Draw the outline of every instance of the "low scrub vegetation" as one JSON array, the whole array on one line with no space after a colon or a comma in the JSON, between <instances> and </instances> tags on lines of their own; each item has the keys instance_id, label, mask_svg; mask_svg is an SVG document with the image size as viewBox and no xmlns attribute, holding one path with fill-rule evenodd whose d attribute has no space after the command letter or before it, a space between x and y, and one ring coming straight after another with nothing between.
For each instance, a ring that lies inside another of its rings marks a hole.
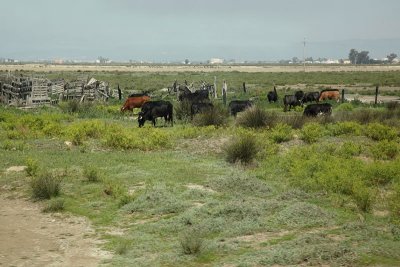
<instances>
[{"instance_id":1,"label":"low scrub vegetation","mask_svg":"<svg viewBox=\"0 0 400 267\"><path fill-rule=\"evenodd\" d=\"M231 140L229 144L225 148L226 160L231 163L239 162L244 164L248 164L252 162L252 161L256 156L259 151L254 135L247 135L243 134L243 135L238 136Z\"/></svg>"},{"instance_id":2,"label":"low scrub vegetation","mask_svg":"<svg viewBox=\"0 0 400 267\"><path fill-rule=\"evenodd\" d=\"M32 197L36 199L49 199L53 197L57 197L60 194L62 182L60 177L58 177L51 172L47 171L42 171L37 175L31 178L30 181L30 185L32 192Z\"/></svg>"}]
</instances>

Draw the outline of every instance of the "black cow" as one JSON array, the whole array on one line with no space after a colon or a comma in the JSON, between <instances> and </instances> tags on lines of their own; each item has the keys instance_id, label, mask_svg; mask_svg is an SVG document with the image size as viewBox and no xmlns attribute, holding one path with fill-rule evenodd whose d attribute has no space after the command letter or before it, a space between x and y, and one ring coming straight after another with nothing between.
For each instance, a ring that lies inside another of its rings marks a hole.
<instances>
[{"instance_id":1,"label":"black cow","mask_svg":"<svg viewBox=\"0 0 400 267\"><path fill-rule=\"evenodd\" d=\"M251 107L252 106L252 102L248 100L234 100L230 102L228 106L229 108L230 114L236 117L237 113L243 111L247 108Z\"/></svg>"},{"instance_id":2,"label":"black cow","mask_svg":"<svg viewBox=\"0 0 400 267\"><path fill-rule=\"evenodd\" d=\"M179 101L189 101L190 103L194 103L205 102L209 101L209 94L208 90L196 90L196 91L192 93L190 92L184 92L179 95Z\"/></svg>"},{"instance_id":3,"label":"black cow","mask_svg":"<svg viewBox=\"0 0 400 267\"><path fill-rule=\"evenodd\" d=\"M304 96L304 92L300 90L298 91L296 91L295 94L294 94L298 101L302 101L302 100Z\"/></svg>"},{"instance_id":4,"label":"black cow","mask_svg":"<svg viewBox=\"0 0 400 267\"><path fill-rule=\"evenodd\" d=\"M319 115L330 115L332 112L332 105L328 103L324 103L320 104L313 104L307 105L305 109L304 110L303 115L306 116L311 117L315 117Z\"/></svg>"},{"instance_id":5,"label":"black cow","mask_svg":"<svg viewBox=\"0 0 400 267\"><path fill-rule=\"evenodd\" d=\"M317 102L319 101L319 96L320 96L319 92L308 92L306 93L305 93L302 101L303 103L312 102L314 101Z\"/></svg>"},{"instance_id":6,"label":"black cow","mask_svg":"<svg viewBox=\"0 0 400 267\"><path fill-rule=\"evenodd\" d=\"M192 103L191 108L191 115L192 117L197 114L206 112L211 111L214 107L212 103Z\"/></svg>"},{"instance_id":7,"label":"black cow","mask_svg":"<svg viewBox=\"0 0 400 267\"><path fill-rule=\"evenodd\" d=\"M283 100L284 106L284 110L286 113L288 105L289 107L289 112L291 108L295 106L301 106L302 104L300 100L294 95L285 95Z\"/></svg>"},{"instance_id":8,"label":"black cow","mask_svg":"<svg viewBox=\"0 0 400 267\"><path fill-rule=\"evenodd\" d=\"M270 91L267 95L267 96L269 103L274 102L275 102L279 99L278 98L277 92L275 87L274 85L274 91Z\"/></svg>"},{"instance_id":9,"label":"black cow","mask_svg":"<svg viewBox=\"0 0 400 267\"><path fill-rule=\"evenodd\" d=\"M154 127L156 124L156 118L159 117L164 117L165 121L166 122L170 122L173 127L173 105L168 101L150 101L145 103L144 103L139 114L138 119L139 127L143 126L146 120L152 121Z\"/></svg>"}]
</instances>

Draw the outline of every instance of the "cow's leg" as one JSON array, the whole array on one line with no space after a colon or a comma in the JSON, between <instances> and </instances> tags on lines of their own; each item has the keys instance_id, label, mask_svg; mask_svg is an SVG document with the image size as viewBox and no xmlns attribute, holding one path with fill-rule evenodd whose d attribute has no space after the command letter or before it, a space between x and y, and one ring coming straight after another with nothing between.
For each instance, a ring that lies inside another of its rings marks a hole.
<instances>
[{"instance_id":1,"label":"cow's leg","mask_svg":"<svg viewBox=\"0 0 400 267\"><path fill-rule=\"evenodd\" d=\"M152 121L154 128L156 125L156 118L153 118Z\"/></svg>"}]
</instances>

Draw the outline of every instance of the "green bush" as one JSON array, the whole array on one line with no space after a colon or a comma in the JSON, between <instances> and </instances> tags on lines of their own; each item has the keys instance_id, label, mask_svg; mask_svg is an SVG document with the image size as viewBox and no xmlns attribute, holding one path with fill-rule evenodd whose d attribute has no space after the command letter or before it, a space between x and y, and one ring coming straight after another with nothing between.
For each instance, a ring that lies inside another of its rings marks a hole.
<instances>
[{"instance_id":1,"label":"green bush","mask_svg":"<svg viewBox=\"0 0 400 267\"><path fill-rule=\"evenodd\" d=\"M190 102L186 100L185 101L181 101L178 105L175 105L174 110L175 118L186 122L190 121L191 115L191 102Z\"/></svg>"},{"instance_id":2,"label":"green bush","mask_svg":"<svg viewBox=\"0 0 400 267\"><path fill-rule=\"evenodd\" d=\"M291 114L289 115L283 115L279 117L279 121L282 123L289 125L293 128L296 129L301 129L304 125L306 123L311 119L307 117L302 115L303 114Z\"/></svg>"},{"instance_id":3,"label":"green bush","mask_svg":"<svg viewBox=\"0 0 400 267\"><path fill-rule=\"evenodd\" d=\"M370 123L365 129L365 135L370 138L377 141L385 140L394 140L397 136L397 132L394 128L380 124L381 123Z\"/></svg>"},{"instance_id":4,"label":"green bush","mask_svg":"<svg viewBox=\"0 0 400 267\"><path fill-rule=\"evenodd\" d=\"M338 111L353 111L354 108L352 104L350 103L344 103L340 104L338 107L337 106L335 110Z\"/></svg>"},{"instance_id":5,"label":"green bush","mask_svg":"<svg viewBox=\"0 0 400 267\"><path fill-rule=\"evenodd\" d=\"M341 146L338 151L339 155L345 158L349 158L351 157L360 155L362 151L362 145L354 142L344 142Z\"/></svg>"},{"instance_id":6,"label":"green bush","mask_svg":"<svg viewBox=\"0 0 400 267\"><path fill-rule=\"evenodd\" d=\"M332 135L336 136L345 135L355 135L357 136L361 134L362 127L359 123L352 121L346 121L344 122L337 122L339 123L329 125L329 127L328 127Z\"/></svg>"},{"instance_id":7,"label":"green bush","mask_svg":"<svg viewBox=\"0 0 400 267\"><path fill-rule=\"evenodd\" d=\"M319 138L325 135L325 128L318 123L312 122L310 123L308 123L302 128L300 138L306 142L307 143L312 143L316 142Z\"/></svg>"},{"instance_id":8,"label":"green bush","mask_svg":"<svg viewBox=\"0 0 400 267\"><path fill-rule=\"evenodd\" d=\"M283 123L279 123L271 130L270 135L271 138L274 142L279 143L285 142L291 140L293 137L292 128L288 125Z\"/></svg>"},{"instance_id":9,"label":"green bush","mask_svg":"<svg viewBox=\"0 0 400 267\"><path fill-rule=\"evenodd\" d=\"M372 208L373 203L375 198L374 190L366 186L362 183L361 182L357 182L353 184L353 188L351 196L355 202L358 208L363 212L369 212Z\"/></svg>"},{"instance_id":10,"label":"green bush","mask_svg":"<svg viewBox=\"0 0 400 267\"><path fill-rule=\"evenodd\" d=\"M258 148L257 143L253 135L242 135L231 140L228 144L225 149L226 156L226 160L231 163L239 162L245 164L250 163L256 156L258 152Z\"/></svg>"},{"instance_id":11,"label":"green bush","mask_svg":"<svg viewBox=\"0 0 400 267\"><path fill-rule=\"evenodd\" d=\"M381 162L377 161L367 165L365 171L365 179L366 183L372 186L383 186L388 184L392 182L392 181L396 183L400 183L400 164L399 159L395 161L385 162Z\"/></svg>"},{"instance_id":12,"label":"green bush","mask_svg":"<svg viewBox=\"0 0 400 267\"><path fill-rule=\"evenodd\" d=\"M50 199L51 197L55 197L59 195L61 188L61 179L50 172L46 171L40 173L36 176L31 178L30 182L30 186L32 190L32 196L36 199Z\"/></svg>"},{"instance_id":13,"label":"green bush","mask_svg":"<svg viewBox=\"0 0 400 267\"><path fill-rule=\"evenodd\" d=\"M394 141L389 141L385 139L372 146L370 150L374 159L389 160L396 158L399 153L400 148L398 143Z\"/></svg>"},{"instance_id":14,"label":"green bush","mask_svg":"<svg viewBox=\"0 0 400 267\"><path fill-rule=\"evenodd\" d=\"M268 126L271 127L276 123L277 117L276 113L269 113L262 109L256 106L253 106L240 113L239 114L236 120L236 123L240 126L251 128L259 128Z\"/></svg>"},{"instance_id":15,"label":"green bush","mask_svg":"<svg viewBox=\"0 0 400 267\"><path fill-rule=\"evenodd\" d=\"M64 210L65 206L65 200L61 198L51 198L47 203L46 207L41 211L46 212L59 212Z\"/></svg>"},{"instance_id":16,"label":"green bush","mask_svg":"<svg viewBox=\"0 0 400 267\"><path fill-rule=\"evenodd\" d=\"M38 161L31 158L28 158L26 161L26 166L27 166L25 170L28 175L30 176L34 176L38 173L39 167Z\"/></svg>"}]
</instances>

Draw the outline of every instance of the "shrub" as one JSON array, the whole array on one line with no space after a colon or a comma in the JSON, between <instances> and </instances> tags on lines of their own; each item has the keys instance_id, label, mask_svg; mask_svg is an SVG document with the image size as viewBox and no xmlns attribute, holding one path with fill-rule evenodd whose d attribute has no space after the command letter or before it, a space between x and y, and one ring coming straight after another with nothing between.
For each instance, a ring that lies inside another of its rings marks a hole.
<instances>
[{"instance_id":1,"label":"shrub","mask_svg":"<svg viewBox=\"0 0 400 267\"><path fill-rule=\"evenodd\" d=\"M361 133L362 127L359 123L351 121L347 121L343 122L340 122L335 124L331 124L329 127L329 129L332 135L336 136L343 135L360 135Z\"/></svg>"},{"instance_id":2,"label":"shrub","mask_svg":"<svg viewBox=\"0 0 400 267\"><path fill-rule=\"evenodd\" d=\"M25 170L28 175L31 176L35 176L37 173L39 169L39 166L38 161L31 158L29 158L26 160L26 164L27 166Z\"/></svg>"},{"instance_id":3,"label":"shrub","mask_svg":"<svg viewBox=\"0 0 400 267\"><path fill-rule=\"evenodd\" d=\"M396 101L390 101L392 102L388 102L386 105L386 106L388 110L393 111L399 109L400 109L400 103Z\"/></svg>"},{"instance_id":4,"label":"shrub","mask_svg":"<svg viewBox=\"0 0 400 267\"><path fill-rule=\"evenodd\" d=\"M351 196L360 210L364 212L368 212L371 210L373 202L374 202L374 193L372 189L366 186L360 182L357 182L353 184L353 188Z\"/></svg>"},{"instance_id":5,"label":"shrub","mask_svg":"<svg viewBox=\"0 0 400 267\"><path fill-rule=\"evenodd\" d=\"M295 129L299 129L303 127L305 123L309 121L310 120L308 117L304 116L301 114L289 114L291 115L286 115L280 116L279 121L286 124L290 125L291 127Z\"/></svg>"},{"instance_id":6,"label":"shrub","mask_svg":"<svg viewBox=\"0 0 400 267\"><path fill-rule=\"evenodd\" d=\"M395 139L397 135L397 131L393 128L388 126L383 125L379 123L369 123L365 130L365 135L370 138L374 140L379 141L386 139L387 140L391 140Z\"/></svg>"},{"instance_id":7,"label":"shrub","mask_svg":"<svg viewBox=\"0 0 400 267\"><path fill-rule=\"evenodd\" d=\"M215 106L214 108L209 111L195 115L192 122L194 126L212 126L210 125L218 126L222 126L227 124L227 120L229 115L227 111L219 106Z\"/></svg>"},{"instance_id":8,"label":"shrub","mask_svg":"<svg viewBox=\"0 0 400 267\"><path fill-rule=\"evenodd\" d=\"M325 135L325 130L323 126L322 127L319 123L311 122L313 123L308 123L302 128L301 133L301 139L308 143L312 143L316 142L319 138Z\"/></svg>"},{"instance_id":9,"label":"shrub","mask_svg":"<svg viewBox=\"0 0 400 267\"><path fill-rule=\"evenodd\" d=\"M184 233L182 237L180 239L180 244L184 254L190 255L193 254L198 254L201 250L203 246L203 239L200 235L200 234L192 230Z\"/></svg>"},{"instance_id":10,"label":"shrub","mask_svg":"<svg viewBox=\"0 0 400 267\"><path fill-rule=\"evenodd\" d=\"M397 159L397 161L387 162L374 162L366 166L365 175L365 180L369 185L374 186L379 186L377 185L383 186L388 184L393 181L396 183L400 182L400 163Z\"/></svg>"},{"instance_id":11,"label":"shrub","mask_svg":"<svg viewBox=\"0 0 400 267\"><path fill-rule=\"evenodd\" d=\"M357 156L361 154L362 150L362 148L361 144L359 144L352 142L344 142L338 151L340 156L347 158L349 158L353 156Z\"/></svg>"},{"instance_id":12,"label":"shrub","mask_svg":"<svg viewBox=\"0 0 400 267\"><path fill-rule=\"evenodd\" d=\"M371 152L375 160L376 159L387 160L394 159L398 154L400 149L398 143L394 141L389 141L385 139L379 142L372 147L371 148Z\"/></svg>"},{"instance_id":13,"label":"shrub","mask_svg":"<svg viewBox=\"0 0 400 267\"><path fill-rule=\"evenodd\" d=\"M292 129L289 125L282 123L278 123L271 131L270 136L273 141L277 143L281 143L284 142L291 140L293 138Z\"/></svg>"},{"instance_id":14,"label":"shrub","mask_svg":"<svg viewBox=\"0 0 400 267\"><path fill-rule=\"evenodd\" d=\"M33 197L37 199L50 199L51 197L55 197L59 195L61 188L61 178L57 177L50 172L46 171L45 171L36 176L31 178L30 185L32 192Z\"/></svg>"},{"instance_id":15,"label":"shrub","mask_svg":"<svg viewBox=\"0 0 400 267\"><path fill-rule=\"evenodd\" d=\"M255 157L258 152L258 147L254 135L242 135L237 137L230 142L225 148L226 156L226 160L231 163L240 162L244 164L250 163Z\"/></svg>"},{"instance_id":16,"label":"shrub","mask_svg":"<svg viewBox=\"0 0 400 267\"><path fill-rule=\"evenodd\" d=\"M92 167L87 167L86 169L85 167L83 174L86 179L90 182L98 182L100 179L100 175L97 169L96 169Z\"/></svg>"},{"instance_id":17,"label":"shrub","mask_svg":"<svg viewBox=\"0 0 400 267\"><path fill-rule=\"evenodd\" d=\"M175 108L174 112L176 119L184 121L189 121L191 117L191 104L189 101L185 100L186 101L182 101L177 105L175 105L174 110Z\"/></svg>"},{"instance_id":18,"label":"shrub","mask_svg":"<svg viewBox=\"0 0 400 267\"><path fill-rule=\"evenodd\" d=\"M339 105L336 109L336 111L352 111L354 107L353 106L351 103L343 103Z\"/></svg>"},{"instance_id":19,"label":"shrub","mask_svg":"<svg viewBox=\"0 0 400 267\"><path fill-rule=\"evenodd\" d=\"M58 212L63 211L65 207L64 204L65 204L65 200L61 198L53 198L48 201L46 207L41 211L46 212Z\"/></svg>"},{"instance_id":20,"label":"shrub","mask_svg":"<svg viewBox=\"0 0 400 267\"><path fill-rule=\"evenodd\" d=\"M245 127L252 128L258 128L268 126L273 126L277 119L277 117L276 113L268 113L263 109L260 108L256 106L253 106L240 113L239 114L236 121L238 125Z\"/></svg>"},{"instance_id":21,"label":"shrub","mask_svg":"<svg viewBox=\"0 0 400 267\"><path fill-rule=\"evenodd\" d=\"M132 245L132 241L133 240L123 239L119 241L115 249L115 251L118 255L122 255L126 254L126 253L131 246Z\"/></svg>"},{"instance_id":22,"label":"shrub","mask_svg":"<svg viewBox=\"0 0 400 267\"><path fill-rule=\"evenodd\" d=\"M397 220L399 220L400 218L400 183L396 183L393 188L393 192L390 198L390 209L393 217Z\"/></svg>"}]
</instances>

